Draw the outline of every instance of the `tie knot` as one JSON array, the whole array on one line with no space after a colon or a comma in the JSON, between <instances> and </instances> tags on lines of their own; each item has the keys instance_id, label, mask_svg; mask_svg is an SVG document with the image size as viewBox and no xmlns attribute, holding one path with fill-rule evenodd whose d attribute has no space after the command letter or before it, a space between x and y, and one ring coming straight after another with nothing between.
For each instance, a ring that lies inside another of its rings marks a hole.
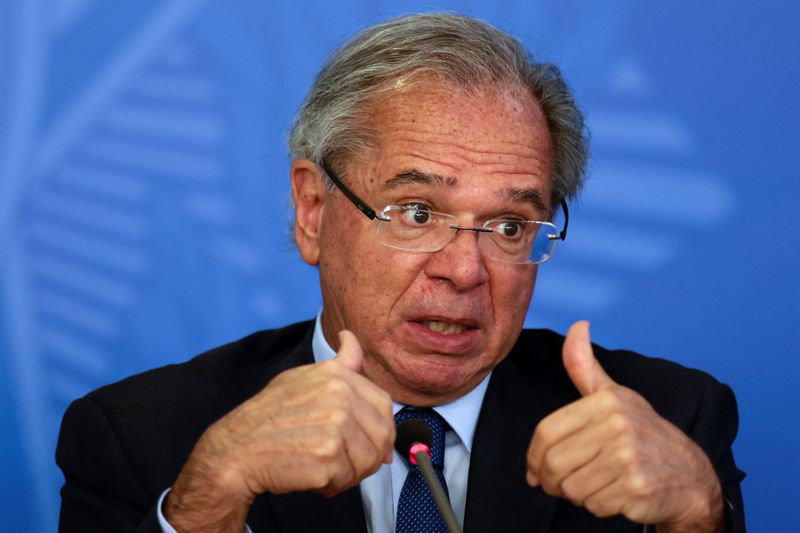
<instances>
[{"instance_id":1,"label":"tie knot","mask_svg":"<svg viewBox=\"0 0 800 533\"><path fill-rule=\"evenodd\" d=\"M430 408L419 408L405 407L395 415L396 426L409 419L419 419L425 422L430 428L432 433L431 456L431 461L434 466L442 467L444 460L445 434L449 427L446 421L434 410Z\"/></svg>"}]
</instances>

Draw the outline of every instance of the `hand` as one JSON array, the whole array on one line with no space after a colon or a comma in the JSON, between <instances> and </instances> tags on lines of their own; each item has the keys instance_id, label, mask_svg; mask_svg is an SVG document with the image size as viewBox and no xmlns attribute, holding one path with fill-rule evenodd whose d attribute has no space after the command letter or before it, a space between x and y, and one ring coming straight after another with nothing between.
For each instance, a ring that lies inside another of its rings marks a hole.
<instances>
[{"instance_id":1,"label":"hand","mask_svg":"<svg viewBox=\"0 0 800 533\"><path fill-rule=\"evenodd\" d=\"M658 531L715 531L723 526L723 501L717 476L706 454L680 430L657 414L646 400L634 391L615 383L596 360L590 343L588 322L578 322L570 328L563 346L563 364L582 398L554 412L540 422L535 430L527 455L527 480L532 486L541 485L545 493L566 499L600 517L622 514L634 522L658 525Z\"/></svg>"},{"instance_id":2,"label":"hand","mask_svg":"<svg viewBox=\"0 0 800 533\"><path fill-rule=\"evenodd\" d=\"M395 429L390 396L360 374L363 352L355 336L348 330L340 333L340 348L336 358L330 361L291 369L279 375L255 396L209 427L199 440L163 505L165 517L179 531L241 531L253 498L262 493L277 494L298 491L314 491L330 496L346 490L377 470L382 463L391 463Z\"/></svg>"}]
</instances>

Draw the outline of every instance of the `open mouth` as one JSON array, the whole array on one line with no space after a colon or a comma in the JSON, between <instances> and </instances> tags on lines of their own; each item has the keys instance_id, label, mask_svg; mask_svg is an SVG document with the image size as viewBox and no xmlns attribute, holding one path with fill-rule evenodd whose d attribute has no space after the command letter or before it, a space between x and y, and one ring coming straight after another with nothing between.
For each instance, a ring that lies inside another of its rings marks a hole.
<instances>
[{"instance_id":1,"label":"open mouth","mask_svg":"<svg viewBox=\"0 0 800 533\"><path fill-rule=\"evenodd\" d=\"M453 336L476 330L478 326L477 322L471 319L460 317L458 318L454 317L434 316L419 316L411 321L434 333L445 336Z\"/></svg>"},{"instance_id":2,"label":"open mouth","mask_svg":"<svg viewBox=\"0 0 800 533\"><path fill-rule=\"evenodd\" d=\"M473 351L481 339L480 330L480 322L471 318L435 316L428 315L415 317L407 321L403 330L403 336L418 349L426 353L430 351L441 354L461 354Z\"/></svg>"},{"instance_id":3,"label":"open mouth","mask_svg":"<svg viewBox=\"0 0 800 533\"><path fill-rule=\"evenodd\" d=\"M444 335L454 335L462 333L468 329L470 329L468 325L458 323L428 320L420 322L425 326L436 333Z\"/></svg>"}]
</instances>

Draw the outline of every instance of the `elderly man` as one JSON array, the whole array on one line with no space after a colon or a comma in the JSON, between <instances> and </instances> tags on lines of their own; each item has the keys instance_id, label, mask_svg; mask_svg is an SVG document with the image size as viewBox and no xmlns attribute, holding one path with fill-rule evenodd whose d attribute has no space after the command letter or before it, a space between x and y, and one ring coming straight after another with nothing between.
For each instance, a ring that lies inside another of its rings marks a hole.
<instances>
[{"instance_id":1,"label":"elderly man","mask_svg":"<svg viewBox=\"0 0 800 533\"><path fill-rule=\"evenodd\" d=\"M550 331L522 331L538 268L566 234L566 202L580 190L587 155L582 117L555 66L533 62L518 41L482 22L450 14L404 17L366 30L336 53L323 68L298 115L290 137L296 242L304 261L318 266L324 307L315 321L258 333L179 365L155 370L101 389L75 402L65 415L57 457L65 476L61 522L62 531L320 531L444 531L417 468L393 451L396 418L421 417L433 427L433 463L448 492L455 516L467 531L640 531L646 523L658 531L744 531L738 471L730 450L738 422L732 391L705 374L627 352L611 352L591 344L586 322L576 323L564 338ZM565 216L563 229L550 222L559 209Z\"/></svg>"}]
</instances>

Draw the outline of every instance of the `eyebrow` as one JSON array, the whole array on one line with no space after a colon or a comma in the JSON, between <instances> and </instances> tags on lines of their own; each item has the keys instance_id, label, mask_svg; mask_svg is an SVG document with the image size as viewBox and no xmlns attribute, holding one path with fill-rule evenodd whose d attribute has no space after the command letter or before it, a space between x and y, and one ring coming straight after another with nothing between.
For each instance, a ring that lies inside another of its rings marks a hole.
<instances>
[{"instance_id":1,"label":"eyebrow","mask_svg":"<svg viewBox=\"0 0 800 533\"><path fill-rule=\"evenodd\" d=\"M422 172L415 170L409 170L400 173L386 181L384 185L389 189L394 189L411 184L417 184L438 187L455 187L459 184L455 178L444 176L437 174ZM540 212L548 213L549 209L543 199L542 195L538 190L530 188L512 188L502 189L495 194L500 197L516 203L523 203L531 205Z\"/></svg>"},{"instance_id":2,"label":"eyebrow","mask_svg":"<svg viewBox=\"0 0 800 533\"><path fill-rule=\"evenodd\" d=\"M385 182L385 186L390 189L398 188L404 185L413 184L419 184L440 187L444 186L451 187L456 186L456 181L454 178L442 176L437 174L426 173L414 170L408 170L400 173Z\"/></svg>"},{"instance_id":3,"label":"eyebrow","mask_svg":"<svg viewBox=\"0 0 800 533\"><path fill-rule=\"evenodd\" d=\"M509 199L514 202L518 202L530 204L540 211L545 213L549 212L549 208L546 205L541 194L538 190L534 189L507 188L499 192L498 195Z\"/></svg>"}]
</instances>

